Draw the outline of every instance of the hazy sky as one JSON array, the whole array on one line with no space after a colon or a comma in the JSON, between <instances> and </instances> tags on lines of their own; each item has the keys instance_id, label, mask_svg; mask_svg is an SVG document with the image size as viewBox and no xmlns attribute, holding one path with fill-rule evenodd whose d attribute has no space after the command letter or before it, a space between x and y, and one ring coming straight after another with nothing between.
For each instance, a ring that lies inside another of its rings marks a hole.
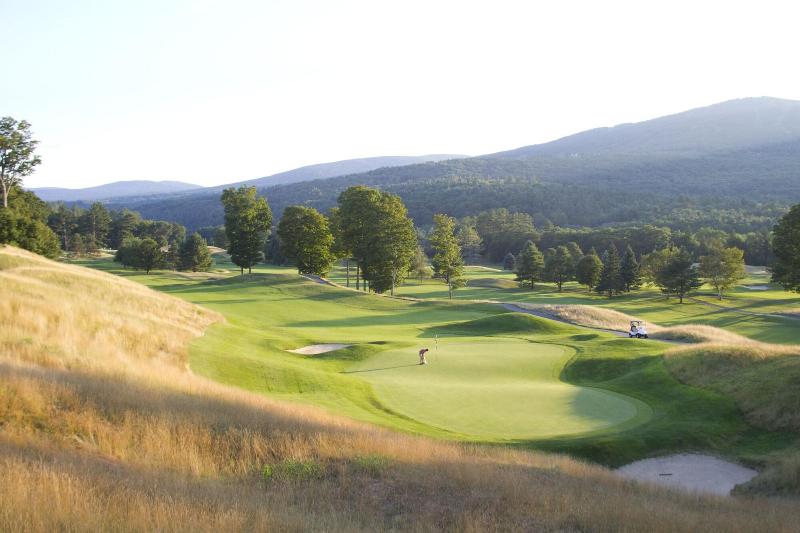
<instances>
[{"instance_id":1,"label":"hazy sky","mask_svg":"<svg viewBox=\"0 0 800 533\"><path fill-rule=\"evenodd\" d=\"M259 177L308 164L366 156L441 153L481 154L537 143L589 128L637 121L733 98L766 95L800 100L798 10L789 2L510 1L216 1L72 1L0 0L2 67L0 114L31 121L44 162L26 185L79 187L126 179L174 179L209 185Z\"/></svg>"}]
</instances>

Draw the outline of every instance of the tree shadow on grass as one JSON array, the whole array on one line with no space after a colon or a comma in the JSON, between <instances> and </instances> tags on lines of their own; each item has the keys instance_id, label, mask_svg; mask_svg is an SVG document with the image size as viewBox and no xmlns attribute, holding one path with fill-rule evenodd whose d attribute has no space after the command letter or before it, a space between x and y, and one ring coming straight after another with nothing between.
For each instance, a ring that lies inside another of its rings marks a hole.
<instances>
[{"instance_id":1,"label":"tree shadow on grass","mask_svg":"<svg viewBox=\"0 0 800 533\"><path fill-rule=\"evenodd\" d=\"M349 374L360 373L373 372L407 367L422 366L417 363L413 364L400 365L394 366L377 368L360 370L348 371L343 371L342 374Z\"/></svg>"}]
</instances>

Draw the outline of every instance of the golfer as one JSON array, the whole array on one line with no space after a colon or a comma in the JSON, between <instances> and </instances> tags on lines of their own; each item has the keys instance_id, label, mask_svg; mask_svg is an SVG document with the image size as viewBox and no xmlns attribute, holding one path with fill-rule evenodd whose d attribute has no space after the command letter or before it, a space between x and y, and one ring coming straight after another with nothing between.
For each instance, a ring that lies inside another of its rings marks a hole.
<instances>
[{"instance_id":1,"label":"golfer","mask_svg":"<svg viewBox=\"0 0 800 533\"><path fill-rule=\"evenodd\" d=\"M428 348L424 348L419 351L419 364L422 365L426 365L427 363L426 357L425 355L429 350Z\"/></svg>"}]
</instances>

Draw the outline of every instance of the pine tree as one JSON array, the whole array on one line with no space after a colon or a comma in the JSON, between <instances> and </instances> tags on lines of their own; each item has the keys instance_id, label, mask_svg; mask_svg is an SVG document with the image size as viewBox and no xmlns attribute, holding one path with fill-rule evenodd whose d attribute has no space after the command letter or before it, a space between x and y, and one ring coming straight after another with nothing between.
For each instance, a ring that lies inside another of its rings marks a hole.
<instances>
[{"instance_id":1,"label":"pine tree","mask_svg":"<svg viewBox=\"0 0 800 533\"><path fill-rule=\"evenodd\" d=\"M464 267L460 246L455 235L455 219L443 214L434 214L434 229L430 237L430 241L435 253L432 259L434 278L442 279L447 284L449 298L452 299L452 291L465 284L463 275Z\"/></svg>"},{"instance_id":2,"label":"pine tree","mask_svg":"<svg viewBox=\"0 0 800 533\"><path fill-rule=\"evenodd\" d=\"M773 250L776 259L772 269L772 281L781 284L785 290L800 292L800 204L792 207L788 213L782 217L773 229Z\"/></svg>"},{"instance_id":3,"label":"pine tree","mask_svg":"<svg viewBox=\"0 0 800 533\"><path fill-rule=\"evenodd\" d=\"M700 280L698 268L694 264L691 256L686 250L681 250L672 255L662 269L658 272L656 282L662 289L663 292L668 295L672 294L678 296L681 304L686 295L702 286L703 282Z\"/></svg>"},{"instance_id":4,"label":"pine tree","mask_svg":"<svg viewBox=\"0 0 800 533\"><path fill-rule=\"evenodd\" d=\"M195 272L202 271L206 271L214 264L206 242L199 233L196 232L190 236L181 244L178 255L178 266L179 270L186 270Z\"/></svg>"},{"instance_id":5,"label":"pine tree","mask_svg":"<svg viewBox=\"0 0 800 533\"><path fill-rule=\"evenodd\" d=\"M621 261L616 246L612 243L604 255L603 267L600 279L596 289L597 292L606 293L610 297L623 291L624 287L624 283L622 279L621 270Z\"/></svg>"},{"instance_id":6,"label":"pine tree","mask_svg":"<svg viewBox=\"0 0 800 533\"><path fill-rule=\"evenodd\" d=\"M628 292L637 289L641 286L641 280L640 267L636 259L636 255L630 245L628 245L623 258L620 272L625 291Z\"/></svg>"},{"instance_id":7,"label":"pine tree","mask_svg":"<svg viewBox=\"0 0 800 533\"><path fill-rule=\"evenodd\" d=\"M586 286L590 290L597 286L600 280L603 268L603 264L593 248L590 253L581 258L576 267L576 278L579 283Z\"/></svg>"},{"instance_id":8,"label":"pine tree","mask_svg":"<svg viewBox=\"0 0 800 533\"><path fill-rule=\"evenodd\" d=\"M527 241L517 258L516 265L516 281L519 281L522 287L527 287L534 288L536 281L540 280L544 266L544 259L542 254L532 241Z\"/></svg>"},{"instance_id":9,"label":"pine tree","mask_svg":"<svg viewBox=\"0 0 800 533\"><path fill-rule=\"evenodd\" d=\"M503 260L503 270L515 271L516 266L516 259L514 255L509 251L505 256Z\"/></svg>"},{"instance_id":10,"label":"pine tree","mask_svg":"<svg viewBox=\"0 0 800 533\"><path fill-rule=\"evenodd\" d=\"M575 270L572 257L569 250L566 246L559 246L553 253L548 255L545 260L544 271L547 280L555 283L561 293L563 284L567 281L573 279Z\"/></svg>"}]
</instances>

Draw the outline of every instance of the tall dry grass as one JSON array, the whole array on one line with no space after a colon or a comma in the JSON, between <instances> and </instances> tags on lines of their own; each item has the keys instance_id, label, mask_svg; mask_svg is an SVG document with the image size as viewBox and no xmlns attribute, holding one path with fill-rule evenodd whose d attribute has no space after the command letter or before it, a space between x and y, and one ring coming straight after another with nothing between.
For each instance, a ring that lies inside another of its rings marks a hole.
<instances>
[{"instance_id":1,"label":"tall dry grass","mask_svg":"<svg viewBox=\"0 0 800 533\"><path fill-rule=\"evenodd\" d=\"M605 329L620 332L627 332L631 320L640 320L640 318L607 308L585 305L562 305L514 303L515 306L526 309L570 323L595 328ZM704 325L680 325L667 327L647 322L648 333L651 337L664 340L693 343L703 343L707 342L724 343L735 345L744 344L763 344L738 334L717 327Z\"/></svg>"},{"instance_id":2,"label":"tall dry grass","mask_svg":"<svg viewBox=\"0 0 800 533\"><path fill-rule=\"evenodd\" d=\"M8 247L0 249L2 343L0 347L0 529L16 531L143 530L151 531L298 530L356 531L397 530L422 531L552 530L567 531L791 531L800 520L800 510L793 503L758 499L730 500L681 494L621 480L606 470L559 456L442 442L392 433L332 416L316 409L277 402L195 377L185 367L187 344L218 316L113 276L62 265ZM266 465L314 464L312 476L298 474L267 480L260 474Z\"/></svg>"}]
</instances>

